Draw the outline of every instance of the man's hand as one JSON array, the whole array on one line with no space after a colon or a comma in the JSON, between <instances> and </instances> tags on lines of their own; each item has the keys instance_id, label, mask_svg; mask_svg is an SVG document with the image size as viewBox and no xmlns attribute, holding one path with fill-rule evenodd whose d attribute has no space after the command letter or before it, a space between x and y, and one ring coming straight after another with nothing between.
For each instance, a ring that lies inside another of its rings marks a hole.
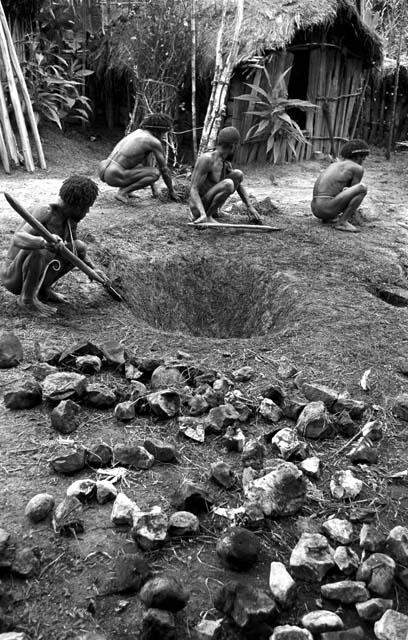
<instances>
[{"instance_id":1,"label":"man's hand","mask_svg":"<svg viewBox=\"0 0 408 640\"><path fill-rule=\"evenodd\" d=\"M181 197L173 190L169 190L169 197L172 201L177 202L181 202Z\"/></svg>"},{"instance_id":2,"label":"man's hand","mask_svg":"<svg viewBox=\"0 0 408 640\"><path fill-rule=\"evenodd\" d=\"M249 207L248 205L248 214L250 221L255 223L256 224L262 224L262 220L261 217L256 210L254 206L250 205Z\"/></svg>"},{"instance_id":3,"label":"man's hand","mask_svg":"<svg viewBox=\"0 0 408 640\"><path fill-rule=\"evenodd\" d=\"M44 239L44 244L43 248L53 252L58 253L60 247L63 242L62 238L56 234L52 234L53 240L48 242L48 241Z\"/></svg>"},{"instance_id":4,"label":"man's hand","mask_svg":"<svg viewBox=\"0 0 408 640\"><path fill-rule=\"evenodd\" d=\"M152 194L152 198L157 199L159 196L159 191L156 185L154 184L152 184L151 187Z\"/></svg>"},{"instance_id":5,"label":"man's hand","mask_svg":"<svg viewBox=\"0 0 408 640\"><path fill-rule=\"evenodd\" d=\"M111 282L107 275L101 270L99 269L94 269L95 273L103 280L103 284L109 286L111 286Z\"/></svg>"}]
</instances>

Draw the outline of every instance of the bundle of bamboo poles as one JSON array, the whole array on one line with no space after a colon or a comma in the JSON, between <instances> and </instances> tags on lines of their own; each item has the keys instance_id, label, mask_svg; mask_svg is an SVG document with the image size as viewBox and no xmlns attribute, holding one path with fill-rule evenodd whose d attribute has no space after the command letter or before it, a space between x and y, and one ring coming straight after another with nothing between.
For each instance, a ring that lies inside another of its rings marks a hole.
<instances>
[{"instance_id":1,"label":"bundle of bamboo poles","mask_svg":"<svg viewBox=\"0 0 408 640\"><path fill-rule=\"evenodd\" d=\"M24 105L36 147L39 164L41 168L47 168L38 129L28 90L25 81L2 4L0 0L0 63L4 74L0 81L0 156L5 172L10 173L12 164L19 165L23 160L27 171L31 172L35 170L31 146L23 110ZM12 126L3 85L2 79L6 81L21 145L22 157L19 150L17 140Z\"/></svg>"}]
</instances>

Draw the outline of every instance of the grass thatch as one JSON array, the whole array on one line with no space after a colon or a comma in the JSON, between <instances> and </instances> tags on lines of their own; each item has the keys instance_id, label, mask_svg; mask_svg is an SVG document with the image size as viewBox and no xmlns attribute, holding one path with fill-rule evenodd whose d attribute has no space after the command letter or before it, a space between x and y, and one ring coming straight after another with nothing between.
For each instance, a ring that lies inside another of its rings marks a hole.
<instances>
[{"instance_id":1,"label":"grass thatch","mask_svg":"<svg viewBox=\"0 0 408 640\"><path fill-rule=\"evenodd\" d=\"M245 0L244 17L241 33L238 64L272 50L283 48L293 40L297 32L317 27L329 28L338 20L349 30L353 31L354 38L367 60L377 62L381 57L381 43L379 38L361 19L350 0L288 0ZM219 26L222 4L222 0L198 0L200 27L198 31L198 47L201 60L201 71L205 73L212 69L215 55L217 34ZM236 0L229 0L224 44L226 52L231 45L236 11Z\"/></svg>"}]
</instances>

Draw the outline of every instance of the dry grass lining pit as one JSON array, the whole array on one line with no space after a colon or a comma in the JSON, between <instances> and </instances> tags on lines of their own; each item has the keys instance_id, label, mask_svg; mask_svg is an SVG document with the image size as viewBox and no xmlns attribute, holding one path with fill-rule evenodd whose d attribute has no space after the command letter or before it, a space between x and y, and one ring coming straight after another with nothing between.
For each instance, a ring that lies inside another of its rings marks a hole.
<instances>
[{"instance_id":1,"label":"dry grass lining pit","mask_svg":"<svg viewBox=\"0 0 408 640\"><path fill-rule=\"evenodd\" d=\"M109 271L115 282L119 282L125 298L136 319L162 330L212 338L249 338L283 330L296 321L298 316L299 293L293 284L281 273L242 259L231 259L224 255L214 256L174 256L162 259L138 260L120 254L110 258Z\"/></svg>"}]
</instances>

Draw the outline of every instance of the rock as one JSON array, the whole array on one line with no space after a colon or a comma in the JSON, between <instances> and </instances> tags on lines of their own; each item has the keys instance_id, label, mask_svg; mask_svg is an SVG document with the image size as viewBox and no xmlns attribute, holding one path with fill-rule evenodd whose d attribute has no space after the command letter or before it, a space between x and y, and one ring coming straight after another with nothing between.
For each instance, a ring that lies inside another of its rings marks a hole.
<instances>
[{"instance_id":1,"label":"rock","mask_svg":"<svg viewBox=\"0 0 408 640\"><path fill-rule=\"evenodd\" d=\"M313 637L309 631L305 629L301 629L300 627L287 624L288 625L282 625L275 627L272 636L270 636L270 640L313 640Z\"/></svg>"},{"instance_id":2,"label":"rock","mask_svg":"<svg viewBox=\"0 0 408 640\"><path fill-rule=\"evenodd\" d=\"M55 532L65 536L72 535L83 532L84 528L81 518L83 510L81 502L76 497L70 497L65 499L60 503L59 503L55 509L53 517L53 525Z\"/></svg>"},{"instance_id":3,"label":"rock","mask_svg":"<svg viewBox=\"0 0 408 640\"><path fill-rule=\"evenodd\" d=\"M378 595L383 596L388 594L392 587L396 571L396 564L392 558L382 553L374 553L361 564L357 572L357 579L366 582L370 591Z\"/></svg>"},{"instance_id":4,"label":"rock","mask_svg":"<svg viewBox=\"0 0 408 640\"><path fill-rule=\"evenodd\" d=\"M78 356L75 361L75 367L81 372L87 374L94 374L100 372L102 365L102 361L98 356L94 355L85 355L81 356Z\"/></svg>"},{"instance_id":5,"label":"rock","mask_svg":"<svg viewBox=\"0 0 408 640\"><path fill-rule=\"evenodd\" d=\"M99 504L104 504L108 502L116 499L118 492L114 484L107 480L98 480L96 483L96 499Z\"/></svg>"},{"instance_id":6,"label":"rock","mask_svg":"<svg viewBox=\"0 0 408 640\"><path fill-rule=\"evenodd\" d=\"M130 400L119 403L115 406L114 413L116 419L120 421L125 422L130 421L135 418L136 413L135 408L135 402Z\"/></svg>"},{"instance_id":7,"label":"rock","mask_svg":"<svg viewBox=\"0 0 408 640\"><path fill-rule=\"evenodd\" d=\"M147 387L141 382L137 380L132 380L130 390L131 388L130 401L132 401L133 402L147 395Z\"/></svg>"},{"instance_id":8,"label":"rock","mask_svg":"<svg viewBox=\"0 0 408 640\"><path fill-rule=\"evenodd\" d=\"M53 374L58 372L58 368L54 366L50 365L46 363L37 363L32 365L29 369L29 371L31 374L37 381L42 382L48 375Z\"/></svg>"},{"instance_id":9,"label":"rock","mask_svg":"<svg viewBox=\"0 0 408 640\"><path fill-rule=\"evenodd\" d=\"M141 360L136 363L138 367L144 375L146 379L150 379L152 374L154 370L158 368L159 366L164 364L164 358L145 358Z\"/></svg>"},{"instance_id":10,"label":"rock","mask_svg":"<svg viewBox=\"0 0 408 640\"><path fill-rule=\"evenodd\" d=\"M171 444L155 438L149 438L144 441L143 446L150 454L154 456L155 460L164 463L176 462L176 454L175 447Z\"/></svg>"},{"instance_id":11,"label":"rock","mask_svg":"<svg viewBox=\"0 0 408 640\"><path fill-rule=\"evenodd\" d=\"M55 404L63 400L72 399L76 399L82 397L85 391L86 385L86 378L84 375L74 372L60 372L47 376L42 383L42 388L43 398L48 401Z\"/></svg>"},{"instance_id":12,"label":"rock","mask_svg":"<svg viewBox=\"0 0 408 640\"><path fill-rule=\"evenodd\" d=\"M386 542L387 549L391 557L400 565L408 567L408 527L396 526L389 533Z\"/></svg>"},{"instance_id":13,"label":"rock","mask_svg":"<svg viewBox=\"0 0 408 640\"><path fill-rule=\"evenodd\" d=\"M360 492L363 486L362 481L355 477L350 470L342 470L333 474L330 481L330 490L333 498L338 499L355 498Z\"/></svg>"},{"instance_id":14,"label":"rock","mask_svg":"<svg viewBox=\"0 0 408 640\"><path fill-rule=\"evenodd\" d=\"M392 407L393 414L397 417L405 421L408 421L408 393L403 393L398 396L395 400Z\"/></svg>"},{"instance_id":15,"label":"rock","mask_svg":"<svg viewBox=\"0 0 408 640\"><path fill-rule=\"evenodd\" d=\"M90 631L92 632L81 633L78 637L78 635L75 636L74 640L107 640L106 636L100 633Z\"/></svg>"},{"instance_id":16,"label":"rock","mask_svg":"<svg viewBox=\"0 0 408 640\"><path fill-rule=\"evenodd\" d=\"M296 426L298 433L304 437L312 439L320 439L331 436L333 431L331 420L324 403L320 401L308 403L299 416Z\"/></svg>"},{"instance_id":17,"label":"rock","mask_svg":"<svg viewBox=\"0 0 408 640\"><path fill-rule=\"evenodd\" d=\"M144 613L142 620L142 633L139 640L176 640L176 626L174 616L171 612L160 609L150 608Z\"/></svg>"},{"instance_id":18,"label":"rock","mask_svg":"<svg viewBox=\"0 0 408 640\"><path fill-rule=\"evenodd\" d=\"M217 391L210 387L205 388L207 389L200 389L202 390L197 389L197 394L200 393L208 404L212 408L216 407L224 403L224 396L221 392Z\"/></svg>"},{"instance_id":19,"label":"rock","mask_svg":"<svg viewBox=\"0 0 408 640\"><path fill-rule=\"evenodd\" d=\"M178 420L179 430L183 435L192 440L201 443L205 441L205 426L202 419L191 417L180 417Z\"/></svg>"},{"instance_id":20,"label":"rock","mask_svg":"<svg viewBox=\"0 0 408 640\"><path fill-rule=\"evenodd\" d=\"M86 450L86 464L91 467L101 467L109 465L112 459L113 453L111 447L103 443L91 445L91 448Z\"/></svg>"},{"instance_id":21,"label":"rock","mask_svg":"<svg viewBox=\"0 0 408 640\"><path fill-rule=\"evenodd\" d=\"M317 479L320 477L321 471L321 462L318 457L312 456L314 457L307 458L299 463L299 467L304 474L312 478Z\"/></svg>"},{"instance_id":22,"label":"rock","mask_svg":"<svg viewBox=\"0 0 408 640\"><path fill-rule=\"evenodd\" d=\"M259 412L262 417L268 421L272 423L277 423L281 418L283 414L282 409L272 400L268 398L263 398L259 407Z\"/></svg>"},{"instance_id":23,"label":"rock","mask_svg":"<svg viewBox=\"0 0 408 640\"><path fill-rule=\"evenodd\" d=\"M383 423L379 420L374 420L366 423L362 429L362 434L363 438L368 438L371 442L375 442L381 440L383 436Z\"/></svg>"},{"instance_id":24,"label":"rock","mask_svg":"<svg viewBox=\"0 0 408 640\"><path fill-rule=\"evenodd\" d=\"M225 429L239 419L239 414L231 404L223 404L211 409L206 420L206 426L207 430L213 433L218 434L222 433Z\"/></svg>"},{"instance_id":25,"label":"rock","mask_svg":"<svg viewBox=\"0 0 408 640\"><path fill-rule=\"evenodd\" d=\"M41 403L42 401L42 392L40 384L33 378L25 378L14 385L11 389L6 391L3 398L5 407L12 410L25 409L31 408Z\"/></svg>"},{"instance_id":26,"label":"rock","mask_svg":"<svg viewBox=\"0 0 408 640\"><path fill-rule=\"evenodd\" d=\"M280 562L271 562L269 580L269 586L272 594L276 602L283 608L289 608L293 603L296 593L296 583L288 572L284 564Z\"/></svg>"},{"instance_id":27,"label":"rock","mask_svg":"<svg viewBox=\"0 0 408 640\"><path fill-rule=\"evenodd\" d=\"M336 414L334 419L336 432L340 435L345 438L350 438L356 435L359 431L359 427L352 419L350 415L347 411L342 411L340 414Z\"/></svg>"},{"instance_id":28,"label":"rock","mask_svg":"<svg viewBox=\"0 0 408 640\"><path fill-rule=\"evenodd\" d=\"M76 481L69 486L66 491L67 497L75 497L82 502L86 502L92 500L95 495L96 491L96 482L91 479L82 479Z\"/></svg>"},{"instance_id":29,"label":"rock","mask_svg":"<svg viewBox=\"0 0 408 640\"><path fill-rule=\"evenodd\" d=\"M41 493L32 497L27 504L25 510L25 516L27 517L35 523L39 522L43 520L49 516L53 509L55 503L54 498L52 495L45 493Z\"/></svg>"},{"instance_id":30,"label":"rock","mask_svg":"<svg viewBox=\"0 0 408 640\"><path fill-rule=\"evenodd\" d=\"M177 511L171 515L169 519L168 530L169 535L175 537L191 536L199 532L199 521L196 515L187 511Z\"/></svg>"},{"instance_id":31,"label":"rock","mask_svg":"<svg viewBox=\"0 0 408 640\"><path fill-rule=\"evenodd\" d=\"M375 552L380 550L385 542L385 538L381 532L374 526L365 522L362 527L360 531L360 538L359 543L361 548L371 553Z\"/></svg>"},{"instance_id":32,"label":"rock","mask_svg":"<svg viewBox=\"0 0 408 640\"><path fill-rule=\"evenodd\" d=\"M9 632L5 633L0 633L0 640L30 640L29 636L22 632Z\"/></svg>"},{"instance_id":33,"label":"rock","mask_svg":"<svg viewBox=\"0 0 408 640\"><path fill-rule=\"evenodd\" d=\"M81 470L85 467L85 450L81 448L75 448L73 447L64 449L62 453L56 456L49 461L55 472L66 474L71 474Z\"/></svg>"},{"instance_id":34,"label":"rock","mask_svg":"<svg viewBox=\"0 0 408 640\"><path fill-rule=\"evenodd\" d=\"M129 466L139 469L148 469L152 467L155 461L154 456L149 453L143 446L120 444L115 444L113 451L114 464Z\"/></svg>"},{"instance_id":35,"label":"rock","mask_svg":"<svg viewBox=\"0 0 408 640\"><path fill-rule=\"evenodd\" d=\"M230 389L233 385L233 382L226 377L222 376L216 379L215 379L213 383L212 382L213 389L214 391L219 392L222 394L226 394Z\"/></svg>"},{"instance_id":36,"label":"rock","mask_svg":"<svg viewBox=\"0 0 408 640\"><path fill-rule=\"evenodd\" d=\"M44 343L34 342L34 348L36 356L39 361L54 365L58 364L59 359L61 354L61 345L55 341L49 340Z\"/></svg>"},{"instance_id":37,"label":"rock","mask_svg":"<svg viewBox=\"0 0 408 640\"><path fill-rule=\"evenodd\" d=\"M349 547L343 546L338 546L334 552L334 561L340 571L346 575L350 575L356 572L359 566L359 558L355 552Z\"/></svg>"},{"instance_id":38,"label":"rock","mask_svg":"<svg viewBox=\"0 0 408 640\"><path fill-rule=\"evenodd\" d=\"M284 416L295 421L297 421L301 413L308 403L306 399L296 395L294 396L285 396L281 404L281 408Z\"/></svg>"},{"instance_id":39,"label":"rock","mask_svg":"<svg viewBox=\"0 0 408 640\"><path fill-rule=\"evenodd\" d=\"M156 391L162 389L171 388L175 387L175 388L184 386L185 380L181 372L177 368L165 365L161 365L153 371L151 378L151 386L152 390Z\"/></svg>"},{"instance_id":40,"label":"rock","mask_svg":"<svg viewBox=\"0 0 408 640\"><path fill-rule=\"evenodd\" d=\"M3 332L0 337L0 368L5 369L18 366L23 361L23 351L21 342L17 336L10 332Z\"/></svg>"},{"instance_id":41,"label":"rock","mask_svg":"<svg viewBox=\"0 0 408 640\"><path fill-rule=\"evenodd\" d=\"M189 360L193 359L193 356L188 352L182 350L178 350L176 354L177 359L182 360Z\"/></svg>"},{"instance_id":42,"label":"rock","mask_svg":"<svg viewBox=\"0 0 408 640\"><path fill-rule=\"evenodd\" d=\"M141 371L133 364L129 363L125 363L125 367L124 371L125 377L128 380L132 381L136 381L144 375L142 371Z\"/></svg>"},{"instance_id":43,"label":"rock","mask_svg":"<svg viewBox=\"0 0 408 640\"><path fill-rule=\"evenodd\" d=\"M253 368L249 366L244 366L234 371L233 370L232 377L235 382L247 382L253 378L254 372Z\"/></svg>"},{"instance_id":44,"label":"rock","mask_svg":"<svg viewBox=\"0 0 408 640\"><path fill-rule=\"evenodd\" d=\"M214 607L231 618L237 626L245 630L256 629L256 625L262 623L270 623L277 617L277 608L274 600L264 591L249 584L240 583L232 581L228 581L217 591L214 600Z\"/></svg>"},{"instance_id":45,"label":"rock","mask_svg":"<svg viewBox=\"0 0 408 640\"><path fill-rule=\"evenodd\" d=\"M107 340L100 344L99 346L107 363L114 366L121 366L125 364L125 350L123 346L119 341L113 339L111 340Z\"/></svg>"},{"instance_id":46,"label":"rock","mask_svg":"<svg viewBox=\"0 0 408 640\"><path fill-rule=\"evenodd\" d=\"M318 402L322 402L328 410L331 410L338 399L339 395L338 392L324 385L320 385L312 383L304 383L302 386L302 391L305 396L311 403Z\"/></svg>"},{"instance_id":47,"label":"rock","mask_svg":"<svg viewBox=\"0 0 408 640\"><path fill-rule=\"evenodd\" d=\"M133 523L131 534L133 538L143 550L148 551L160 548L165 542L167 538L168 520L167 516L163 514L160 507L154 507L151 511L146 513L140 512L134 514Z\"/></svg>"},{"instance_id":48,"label":"rock","mask_svg":"<svg viewBox=\"0 0 408 640\"><path fill-rule=\"evenodd\" d=\"M102 591L104 595L119 594L125 593L130 594L137 593L143 585L151 576L151 571L149 565L141 554L130 553L126 553L117 557L114 564L112 572L108 577Z\"/></svg>"},{"instance_id":49,"label":"rock","mask_svg":"<svg viewBox=\"0 0 408 640\"><path fill-rule=\"evenodd\" d=\"M260 551L260 543L258 537L253 533L242 527L230 527L219 539L216 546L216 550L218 555L228 568L237 571L245 571L250 569L256 562Z\"/></svg>"},{"instance_id":50,"label":"rock","mask_svg":"<svg viewBox=\"0 0 408 640\"><path fill-rule=\"evenodd\" d=\"M325 576L334 566L334 559L333 561L334 551L330 546L327 539L323 535L310 533L303 533L297 544L292 551L290 559L290 568L294 577L310 582L317 581L321 582Z\"/></svg>"},{"instance_id":51,"label":"rock","mask_svg":"<svg viewBox=\"0 0 408 640\"><path fill-rule=\"evenodd\" d=\"M265 455L265 448L257 439L251 439L245 442L241 458L242 463L243 467L250 467L254 469L258 470L262 469Z\"/></svg>"},{"instance_id":52,"label":"rock","mask_svg":"<svg viewBox=\"0 0 408 640\"><path fill-rule=\"evenodd\" d=\"M139 512L139 509L135 502L130 499L123 493L119 492L117 496L113 505L111 516L111 522L115 525L119 526L126 525L133 525L133 519L135 514Z\"/></svg>"},{"instance_id":53,"label":"rock","mask_svg":"<svg viewBox=\"0 0 408 640\"><path fill-rule=\"evenodd\" d=\"M348 456L352 463L357 464L376 464L378 461L378 449L371 444L366 438L360 438L353 447L348 454Z\"/></svg>"},{"instance_id":54,"label":"rock","mask_svg":"<svg viewBox=\"0 0 408 640\"><path fill-rule=\"evenodd\" d=\"M301 471L293 464L289 462L278 460L274 460L272 470L266 475L256 479L244 489L245 496L249 502L256 503L260 505L263 511L266 516L283 516L292 515L298 511L304 504L306 492L306 484L305 479Z\"/></svg>"},{"instance_id":55,"label":"rock","mask_svg":"<svg viewBox=\"0 0 408 640\"><path fill-rule=\"evenodd\" d=\"M313 634L317 634L332 631L341 630L344 628L344 624L341 618L333 611L321 609L319 610L312 611L302 616L301 621L302 625Z\"/></svg>"},{"instance_id":56,"label":"rock","mask_svg":"<svg viewBox=\"0 0 408 640\"><path fill-rule=\"evenodd\" d=\"M324 533L330 538L336 542L345 545L351 544L354 536L353 532L353 528L352 524L348 521L343 519L335 518L330 518L322 524L322 528Z\"/></svg>"},{"instance_id":57,"label":"rock","mask_svg":"<svg viewBox=\"0 0 408 640\"><path fill-rule=\"evenodd\" d=\"M278 376L283 379L288 379L294 377L298 372L296 366L292 363L285 357L281 357L280 360L277 372Z\"/></svg>"},{"instance_id":58,"label":"rock","mask_svg":"<svg viewBox=\"0 0 408 640\"><path fill-rule=\"evenodd\" d=\"M221 631L222 623L222 619L215 620L203 619L195 628L194 633L195 631L194 640L219 640Z\"/></svg>"},{"instance_id":59,"label":"rock","mask_svg":"<svg viewBox=\"0 0 408 640\"><path fill-rule=\"evenodd\" d=\"M245 436L240 428L236 425L232 425L228 427L223 437L223 443L228 451L242 452L243 451L246 440Z\"/></svg>"},{"instance_id":60,"label":"rock","mask_svg":"<svg viewBox=\"0 0 408 640\"><path fill-rule=\"evenodd\" d=\"M211 464L211 478L219 485L226 489L230 489L236 485L237 479L235 474L231 467L227 463L222 460L219 460Z\"/></svg>"},{"instance_id":61,"label":"rock","mask_svg":"<svg viewBox=\"0 0 408 640\"><path fill-rule=\"evenodd\" d=\"M286 393L280 381L276 379L272 379L267 385L260 390L260 397L272 400L276 405L280 406L286 396Z\"/></svg>"},{"instance_id":62,"label":"rock","mask_svg":"<svg viewBox=\"0 0 408 640\"><path fill-rule=\"evenodd\" d=\"M12 574L21 578L31 578L38 575L40 570L40 561L31 548L17 548L12 564L11 569Z\"/></svg>"},{"instance_id":63,"label":"rock","mask_svg":"<svg viewBox=\"0 0 408 640\"><path fill-rule=\"evenodd\" d=\"M176 612L184 608L189 600L189 594L187 591L177 579L171 576L162 575L157 577L152 578L145 583L141 590L139 595L141 600L148 608L152 607L160 609L164 609L169 611Z\"/></svg>"},{"instance_id":64,"label":"rock","mask_svg":"<svg viewBox=\"0 0 408 640\"><path fill-rule=\"evenodd\" d=\"M102 383L90 383L86 385L85 399L88 405L96 408L105 409L112 407L116 402L116 396L114 392L106 385Z\"/></svg>"},{"instance_id":65,"label":"rock","mask_svg":"<svg viewBox=\"0 0 408 640\"><path fill-rule=\"evenodd\" d=\"M360 627L353 627L346 630L338 631L328 632L321 634L320 640L365 640L366 636L365 631Z\"/></svg>"},{"instance_id":66,"label":"rock","mask_svg":"<svg viewBox=\"0 0 408 640\"><path fill-rule=\"evenodd\" d=\"M324 598L337 601L343 604L351 604L359 602L363 602L369 599L370 595L366 587L364 582L360 581L343 580L338 582L325 584L321 586L321 593Z\"/></svg>"},{"instance_id":67,"label":"rock","mask_svg":"<svg viewBox=\"0 0 408 640\"><path fill-rule=\"evenodd\" d=\"M196 416L200 416L208 412L210 408L210 406L206 399L202 395L198 394L189 399L188 404L188 411L190 415L194 417Z\"/></svg>"},{"instance_id":68,"label":"rock","mask_svg":"<svg viewBox=\"0 0 408 640\"><path fill-rule=\"evenodd\" d=\"M272 443L278 450L284 460L288 459L294 455L299 451L301 444L297 436L297 432L291 428L285 428L278 431L272 438Z\"/></svg>"},{"instance_id":69,"label":"rock","mask_svg":"<svg viewBox=\"0 0 408 640\"><path fill-rule=\"evenodd\" d=\"M5 551L8 545L10 538L10 533L9 533L4 529L0 528L0 555L2 555Z\"/></svg>"},{"instance_id":70,"label":"rock","mask_svg":"<svg viewBox=\"0 0 408 640\"><path fill-rule=\"evenodd\" d=\"M61 366L72 368L75 364L76 359L81 356L97 356L100 360L103 356L102 351L93 343L87 340L83 340L67 347L60 353L58 360L58 364L63 365Z\"/></svg>"},{"instance_id":71,"label":"rock","mask_svg":"<svg viewBox=\"0 0 408 640\"><path fill-rule=\"evenodd\" d=\"M179 413L180 407L180 395L175 391L171 389L165 389L165 390L152 393L147 396L148 405L155 416L161 419L166 419L175 417Z\"/></svg>"},{"instance_id":72,"label":"rock","mask_svg":"<svg viewBox=\"0 0 408 640\"><path fill-rule=\"evenodd\" d=\"M172 503L176 508L185 510L197 514L204 512L208 512L212 502L205 487L203 485L186 480L182 482L180 487L173 496Z\"/></svg>"},{"instance_id":73,"label":"rock","mask_svg":"<svg viewBox=\"0 0 408 640\"><path fill-rule=\"evenodd\" d=\"M69 434L76 430L80 424L80 413L81 409L79 405L72 400L68 399L59 402L57 406L53 408L50 414L51 424L54 429L63 434Z\"/></svg>"},{"instance_id":74,"label":"rock","mask_svg":"<svg viewBox=\"0 0 408 640\"><path fill-rule=\"evenodd\" d=\"M385 612L389 609L393 609L393 599L372 598L372 599L360 603L356 603L355 607L360 618L370 622L374 622L380 619Z\"/></svg>"},{"instance_id":75,"label":"rock","mask_svg":"<svg viewBox=\"0 0 408 640\"><path fill-rule=\"evenodd\" d=\"M374 624L374 631L375 635L378 640L406 640L408 633L408 616L402 613L389 609L388 609L378 621Z\"/></svg>"},{"instance_id":76,"label":"rock","mask_svg":"<svg viewBox=\"0 0 408 640\"><path fill-rule=\"evenodd\" d=\"M365 402L352 399L347 392L342 394L340 394L332 409L334 413L341 413L342 411L346 411L352 419L360 419L367 407Z\"/></svg>"}]
</instances>

